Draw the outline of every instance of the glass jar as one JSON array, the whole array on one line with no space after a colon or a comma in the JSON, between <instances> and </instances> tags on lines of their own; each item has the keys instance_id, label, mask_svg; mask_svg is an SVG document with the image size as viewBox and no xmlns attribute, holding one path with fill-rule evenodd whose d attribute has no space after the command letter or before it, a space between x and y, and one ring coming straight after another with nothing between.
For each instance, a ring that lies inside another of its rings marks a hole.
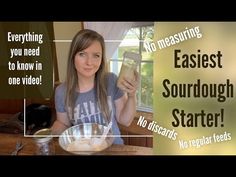
<instances>
[{"instance_id":1,"label":"glass jar","mask_svg":"<svg viewBox=\"0 0 236 177\"><path fill-rule=\"evenodd\" d=\"M130 52L125 52L123 55L123 60L121 68L117 82L117 86L121 88L122 88L121 83L124 79L124 78L128 80L135 80L135 70L137 73L137 69L141 61L141 55L136 53Z\"/></svg>"},{"instance_id":2,"label":"glass jar","mask_svg":"<svg viewBox=\"0 0 236 177\"><path fill-rule=\"evenodd\" d=\"M53 139L51 132L51 130L47 128L46 129L42 129L37 131L37 132L34 133L34 140L36 144L36 155L53 155L55 154L55 150L54 146Z\"/></svg>"}]
</instances>

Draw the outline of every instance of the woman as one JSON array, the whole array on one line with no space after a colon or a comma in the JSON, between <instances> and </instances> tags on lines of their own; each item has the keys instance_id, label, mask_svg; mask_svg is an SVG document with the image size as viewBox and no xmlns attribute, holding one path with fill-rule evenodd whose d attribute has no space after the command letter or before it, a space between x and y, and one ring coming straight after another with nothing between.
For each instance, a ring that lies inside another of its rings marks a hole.
<instances>
[{"instance_id":1,"label":"woman","mask_svg":"<svg viewBox=\"0 0 236 177\"><path fill-rule=\"evenodd\" d=\"M116 84L117 80L116 75L107 71L105 55L105 47L104 38L96 32L91 30L86 29L78 32L73 39L70 49L67 67L67 73L66 82L57 87L55 93L55 103L57 114L57 118L52 127L53 134L61 134L66 129L73 125L84 123L98 123L106 126L112 120L112 130L114 135L120 135L120 132L117 123L118 122L123 125L128 126L130 125L135 115L136 109L136 92L138 84L138 74L135 80L130 80L124 79L119 89ZM119 137L115 137L114 144L122 144L123 140Z\"/></svg>"}]
</instances>

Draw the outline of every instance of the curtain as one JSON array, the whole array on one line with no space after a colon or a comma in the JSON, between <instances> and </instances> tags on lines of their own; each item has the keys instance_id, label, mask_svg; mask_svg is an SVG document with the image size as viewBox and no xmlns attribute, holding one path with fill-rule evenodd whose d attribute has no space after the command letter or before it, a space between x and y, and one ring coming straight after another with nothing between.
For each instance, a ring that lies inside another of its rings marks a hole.
<instances>
[{"instance_id":1,"label":"curtain","mask_svg":"<svg viewBox=\"0 0 236 177\"><path fill-rule=\"evenodd\" d=\"M114 53L122 41L128 30L136 24L135 22L84 22L84 29L90 29L96 31L103 36L105 40L106 50L106 57L107 59L111 59Z\"/></svg>"}]
</instances>

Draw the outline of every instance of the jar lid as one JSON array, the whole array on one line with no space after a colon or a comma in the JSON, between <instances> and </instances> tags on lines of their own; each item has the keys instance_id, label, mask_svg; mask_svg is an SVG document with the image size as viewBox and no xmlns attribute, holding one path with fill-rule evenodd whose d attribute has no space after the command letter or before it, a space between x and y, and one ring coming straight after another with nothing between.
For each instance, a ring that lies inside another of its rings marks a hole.
<instances>
[{"instance_id":1,"label":"jar lid","mask_svg":"<svg viewBox=\"0 0 236 177\"><path fill-rule=\"evenodd\" d=\"M137 53L125 51L123 54L123 58L126 59L127 59L127 58L135 61L139 63L139 61L140 63L142 59L142 55Z\"/></svg>"},{"instance_id":2,"label":"jar lid","mask_svg":"<svg viewBox=\"0 0 236 177\"><path fill-rule=\"evenodd\" d=\"M51 129L47 128L43 129L41 129L34 133L34 138L36 142L43 143L51 140L52 138L52 136Z\"/></svg>"}]
</instances>

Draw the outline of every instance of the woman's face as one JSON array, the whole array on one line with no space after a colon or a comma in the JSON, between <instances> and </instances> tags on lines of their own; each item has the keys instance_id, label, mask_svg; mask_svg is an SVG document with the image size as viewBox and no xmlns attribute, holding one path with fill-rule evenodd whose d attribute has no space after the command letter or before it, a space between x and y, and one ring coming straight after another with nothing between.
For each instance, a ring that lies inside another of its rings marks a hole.
<instances>
[{"instance_id":1,"label":"woman's face","mask_svg":"<svg viewBox=\"0 0 236 177\"><path fill-rule=\"evenodd\" d=\"M82 51L78 52L77 53L75 56L75 66L77 71L78 77L85 77L87 78L94 77L100 66L102 59L102 49L101 45L98 41L94 41L90 46Z\"/></svg>"}]
</instances>

